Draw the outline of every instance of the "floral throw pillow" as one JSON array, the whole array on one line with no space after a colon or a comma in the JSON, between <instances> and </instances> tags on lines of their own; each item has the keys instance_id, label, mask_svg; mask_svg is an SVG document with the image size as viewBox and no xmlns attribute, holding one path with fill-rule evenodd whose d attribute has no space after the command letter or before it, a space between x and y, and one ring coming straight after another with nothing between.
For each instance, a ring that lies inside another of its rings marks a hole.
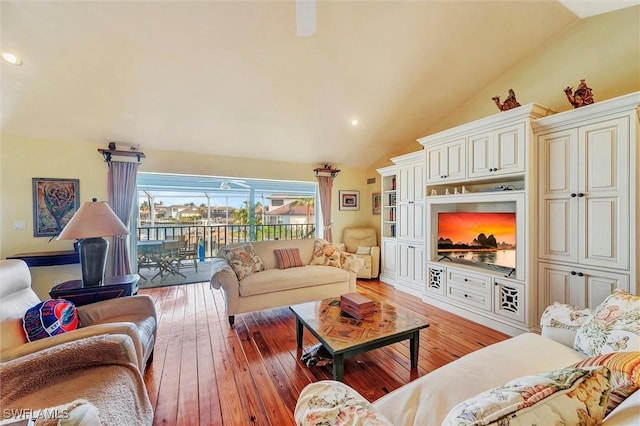
<instances>
[{"instance_id":1,"label":"floral throw pillow","mask_svg":"<svg viewBox=\"0 0 640 426\"><path fill-rule=\"evenodd\" d=\"M640 347L640 296L635 296L623 290L615 289L596 309L593 315L576 333L574 344L576 350L590 356L606 353L626 351Z\"/></svg>"},{"instance_id":2,"label":"floral throw pillow","mask_svg":"<svg viewBox=\"0 0 640 426\"><path fill-rule=\"evenodd\" d=\"M250 243L242 244L242 245L230 248L224 247L221 250L224 257L230 264L239 280L241 280L257 272L263 271L265 270L265 266L260 258L256 253L253 247Z\"/></svg>"},{"instance_id":3,"label":"floral throw pillow","mask_svg":"<svg viewBox=\"0 0 640 426\"><path fill-rule=\"evenodd\" d=\"M313 255L310 264L311 265L326 265L341 268L342 265L341 260L341 255L345 250L344 244L340 243L335 244L320 240L315 240Z\"/></svg>"},{"instance_id":4,"label":"floral throw pillow","mask_svg":"<svg viewBox=\"0 0 640 426\"><path fill-rule=\"evenodd\" d=\"M571 305L555 302L546 308L541 317L540 325L567 329L575 331L582 327L587 320L591 318L592 314L591 310L587 308L581 308Z\"/></svg>"},{"instance_id":5,"label":"floral throw pillow","mask_svg":"<svg viewBox=\"0 0 640 426\"><path fill-rule=\"evenodd\" d=\"M600 355L588 358L573 365L573 367L581 368L595 366L606 366L611 372L610 382L611 392L609 398L605 415L607 415L633 393L640 388L640 352L619 352Z\"/></svg>"},{"instance_id":6,"label":"floral throw pillow","mask_svg":"<svg viewBox=\"0 0 640 426\"><path fill-rule=\"evenodd\" d=\"M609 383L610 371L606 366L590 368L569 368L518 378L502 386L479 394L459 404L448 413L443 422L444 425L498 425L502 426L515 425L557 425L600 424L604 416L609 394Z\"/></svg>"},{"instance_id":7,"label":"floral throw pillow","mask_svg":"<svg viewBox=\"0 0 640 426\"><path fill-rule=\"evenodd\" d=\"M309 384L300 392L294 415L297 424L308 426L349 425L385 426L391 426L390 422L380 413L363 397L354 390L343 383L326 380Z\"/></svg>"}]
</instances>

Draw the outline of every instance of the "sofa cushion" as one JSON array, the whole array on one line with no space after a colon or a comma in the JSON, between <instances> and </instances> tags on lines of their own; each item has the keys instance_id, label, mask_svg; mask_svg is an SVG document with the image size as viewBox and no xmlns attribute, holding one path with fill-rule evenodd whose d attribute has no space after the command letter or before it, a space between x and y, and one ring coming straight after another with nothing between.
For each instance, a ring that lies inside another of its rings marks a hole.
<instances>
[{"instance_id":1,"label":"sofa cushion","mask_svg":"<svg viewBox=\"0 0 640 426\"><path fill-rule=\"evenodd\" d=\"M274 251L278 264L279 269L286 269L294 267L300 267L304 265L300 257L299 249L295 248L290 248L286 249L275 249Z\"/></svg>"},{"instance_id":2,"label":"sofa cushion","mask_svg":"<svg viewBox=\"0 0 640 426\"><path fill-rule=\"evenodd\" d=\"M343 269L317 265L307 265L302 267L283 270L279 269L271 269L252 275L241 281L239 290L240 296L244 297L293 289L345 282L349 279L349 273Z\"/></svg>"},{"instance_id":3,"label":"sofa cushion","mask_svg":"<svg viewBox=\"0 0 640 426\"><path fill-rule=\"evenodd\" d=\"M339 243L331 243L324 241L317 240L315 243L314 248L313 256L310 263L312 265L323 265L341 268L342 265L341 260L341 252L345 251L344 245Z\"/></svg>"},{"instance_id":4,"label":"sofa cushion","mask_svg":"<svg viewBox=\"0 0 640 426\"><path fill-rule=\"evenodd\" d=\"M640 388L640 352L617 352L591 357L572 365L579 368L597 366L606 366L611 372L610 384L611 390L607 406L606 414L608 414L629 396Z\"/></svg>"},{"instance_id":5,"label":"sofa cushion","mask_svg":"<svg viewBox=\"0 0 640 426\"><path fill-rule=\"evenodd\" d=\"M366 247L358 246L355 252L356 255L371 255L371 247Z\"/></svg>"},{"instance_id":6,"label":"sofa cushion","mask_svg":"<svg viewBox=\"0 0 640 426\"><path fill-rule=\"evenodd\" d=\"M247 243L232 247L224 247L220 249L224 257L229 263L231 265L239 280L241 280L257 272L264 271L265 267L260 258L256 253L253 247L250 243Z\"/></svg>"},{"instance_id":7,"label":"sofa cushion","mask_svg":"<svg viewBox=\"0 0 640 426\"><path fill-rule=\"evenodd\" d=\"M574 343L575 349L587 355L591 356L606 353L626 351L640 347L640 296L635 296L623 290L616 289L596 308L594 313L577 332Z\"/></svg>"},{"instance_id":8,"label":"sofa cushion","mask_svg":"<svg viewBox=\"0 0 640 426\"><path fill-rule=\"evenodd\" d=\"M610 390L609 384L610 370L603 366L582 368L568 368L522 377L509 382L502 386L481 393L459 404L451 410L444 420L443 425L488 424L530 425L537 424L600 424L605 415L606 403Z\"/></svg>"},{"instance_id":9,"label":"sofa cushion","mask_svg":"<svg viewBox=\"0 0 640 426\"><path fill-rule=\"evenodd\" d=\"M62 299L50 299L39 303L27 310L24 316L23 325L26 336L29 341L33 341L63 333L77 329L79 325L78 314L75 306L72 302Z\"/></svg>"}]
</instances>

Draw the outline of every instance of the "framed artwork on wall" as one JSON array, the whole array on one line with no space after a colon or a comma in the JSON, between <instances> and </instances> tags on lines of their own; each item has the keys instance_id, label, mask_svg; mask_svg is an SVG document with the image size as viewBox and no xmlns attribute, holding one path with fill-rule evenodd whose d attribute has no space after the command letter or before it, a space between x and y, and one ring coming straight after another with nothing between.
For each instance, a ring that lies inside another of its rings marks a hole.
<instances>
[{"instance_id":1,"label":"framed artwork on wall","mask_svg":"<svg viewBox=\"0 0 640 426\"><path fill-rule=\"evenodd\" d=\"M79 189L79 179L39 178L32 178L34 237L50 237L58 235L78 209L80 204Z\"/></svg>"},{"instance_id":2,"label":"framed artwork on wall","mask_svg":"<svg viewBox=\"0 0 640 426\"><path fill-rule=\"evenodd\" d=\"M352 210L350 211L360 210L360 200L359 191L339 190L339 210Z\"/></svg>"},{"instance_id":3,"label":"framed artwork on wall","mask_svg":"<svg viewBox=\"0 0 640 426\"><path fill-rule=\"evenodd\" d=\"M372 214L380 214L381 212L381 195L378 191L378 193L373 193L372 196Z\"/></svg>"}]
</instances>

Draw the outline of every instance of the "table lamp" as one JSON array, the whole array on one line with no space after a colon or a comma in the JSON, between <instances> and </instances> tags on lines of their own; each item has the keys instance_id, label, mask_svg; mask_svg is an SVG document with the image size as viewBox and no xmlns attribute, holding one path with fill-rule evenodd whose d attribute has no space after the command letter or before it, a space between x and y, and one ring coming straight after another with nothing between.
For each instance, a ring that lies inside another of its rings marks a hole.
<instances>
[{"instance_id":1,"label":"table lamp","mask_svg":"<svg viewBox=\"0 0 640 426\"><path fill-rule=\"evenodd\" d=\"M83 286L87 287L103 285L109 242L104 237L120 236L129 234L128 229L116 215L106 202L97 202L97 198L93 198L92 202L84 202L56 239L61 240L78 239L78 248L81 265Z\"/></svg>"}]
</instances>

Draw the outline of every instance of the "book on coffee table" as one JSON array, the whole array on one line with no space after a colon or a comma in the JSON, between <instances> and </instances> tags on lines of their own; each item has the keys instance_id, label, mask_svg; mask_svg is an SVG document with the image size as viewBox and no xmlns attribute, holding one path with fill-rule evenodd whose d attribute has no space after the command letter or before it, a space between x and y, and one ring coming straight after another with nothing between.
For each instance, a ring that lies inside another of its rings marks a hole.
<instances>
[{"instance_id":1,"label":"book on coffee table","mask_svg":"<svg viewBox=\"0 0 640 426\"><path fill-rule=\"evenodd\" d=\"M357 319L362 319L374 313L376 304L373 301L357 293L349 293L341 295L340 303L341 311Z\"/></svg>"}]
</instances>

